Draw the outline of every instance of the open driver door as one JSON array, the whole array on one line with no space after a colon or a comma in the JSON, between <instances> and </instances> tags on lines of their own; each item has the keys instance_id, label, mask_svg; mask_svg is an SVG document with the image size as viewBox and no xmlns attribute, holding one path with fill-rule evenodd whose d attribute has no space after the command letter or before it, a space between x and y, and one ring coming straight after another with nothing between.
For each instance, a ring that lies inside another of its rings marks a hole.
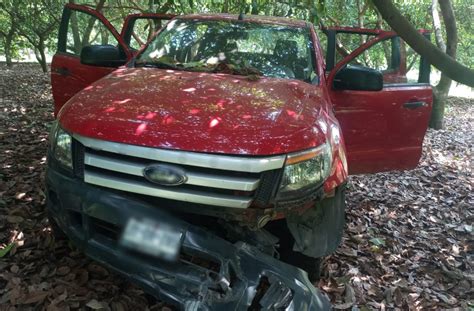
<instances>
[{"instance_id":1,"label":"open driver door","mask_svg":"<svg viewBox=\"0 0 474 311\"><path fill-rule=\"evenodd\" d=\"M427 129L432 107L432 88L429 83L429 65L423 58L407 52L407 48L396 33L371 29L335 28L323 30L328 37L327 56L327 84L333 104L335 114L340 124L345 140L348 161L349 173L353 174L412 169L416 167L421 156L423 140ZM343 55L344 50L338 51L338 37L341 33L343 35L339 43L348 41L342 39L344 35L366 36L365 43ZM380 80L380 86L375 89L369 90L359 86L368 82L363 79L378 76ZM419 62L419 67L413 67L414 62L410 61L411 68L407 68L407 54Z\"/></svg>"}]
</instances>

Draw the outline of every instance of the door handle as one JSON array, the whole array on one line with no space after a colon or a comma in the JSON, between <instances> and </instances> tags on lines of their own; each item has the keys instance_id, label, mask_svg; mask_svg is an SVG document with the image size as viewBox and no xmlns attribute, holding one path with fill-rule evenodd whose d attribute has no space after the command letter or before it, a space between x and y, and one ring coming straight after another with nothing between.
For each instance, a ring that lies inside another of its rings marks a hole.
<instances>
[{"instance_id":1,"label":"door handle","mask_svg":"<svg viewBox=\"0 0 474 311\"><path fill-rule=\"evenodd\" d=\"M409 109L413 110L414 109L421 108L419 107L424 107L428 106L426 102L421 101L417 101L415 102L408 102L403 104L403 107Z\"/></svg>"},{"instance_id":2,"label":"door handle","mask_svg":"<svg viewBox=\"0 0 474 311\"><path fill-rule=\"evenodd\" d=\"M58 67L60 68L56 68L55 71L56 72L61 75L64 76L69 76L70 74L70 70L66 67Z\"/></svg>"}]
</instances>

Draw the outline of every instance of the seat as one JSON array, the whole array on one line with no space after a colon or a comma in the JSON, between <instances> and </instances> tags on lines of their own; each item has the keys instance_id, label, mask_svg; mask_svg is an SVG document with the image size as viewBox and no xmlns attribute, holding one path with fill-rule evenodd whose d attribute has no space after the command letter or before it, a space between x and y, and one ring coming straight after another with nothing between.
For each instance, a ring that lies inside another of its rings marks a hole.
<instances>
[{"instance_id":1,"label":"seat","mask_svg":"<svg viewBox=\"0 0 474 311\"><path fill-rule=\"evenodd\" d=\"M278 40L275 46L273 55L280 60L284 61L283 62L282 64L291 67L291 65L295 60L296 62L298 51L297 42L293 40Z\"/></svg>"},{"instance_id":2,"label":"seat","mask_svg":"<svg viewBox=\"0 0 474 311\"><path fill-rule=\"evenodd\" d=\"M238 52L238 46L236 42L229 42L231 43L227 43L225 49L225 53L234 53Z\"/></svg>"},{"instance_id":3,"label":"seat","mask_svg":"<svg viewBox=\"0 0 474 311\"><path fill-rule=\"evenodd\" d=\"M236 55L236 54L238 51L238 46L236 42L230 42L226 44L224 50L225 59L228 61L235 61Z\"/></svg>"},{"instance_id":4,"label":"seat","mask_svg":"<svg viewBox=\"0 0 474 311\"><path fill-rule=\"evenodd\" d=\"M284 66L292 71L297 79L301 74L297 68L298 56L298 51L297 42L293 40L278 40L275 46L273 55L277 64Z\"/></svg>"}]
</instances>

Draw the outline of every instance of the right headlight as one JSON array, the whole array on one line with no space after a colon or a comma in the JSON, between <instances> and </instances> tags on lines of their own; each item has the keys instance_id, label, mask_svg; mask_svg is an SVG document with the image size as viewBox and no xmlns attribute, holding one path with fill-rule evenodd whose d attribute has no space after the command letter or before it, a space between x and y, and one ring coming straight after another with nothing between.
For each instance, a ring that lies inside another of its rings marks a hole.
<instances>
[{"instance_id":1,"label":"right headlight","mask_svg":"<svg viewBox=\"0 0 474 311\"><path fill-rule=\"evenodd\" d=\"M331 170L332 160L332 153L330 144L327 142L317 147L306 151L288 155L286 161L283 175L279 190L279 194L300 190L311 186L315 187L323 183L325 179L329 176Z\"/></svg>"},{"instance_id":2,"label":"right headlight","mask_svg":"<svg viewBox=\"0 0 474 311\"><path fill-rule=\"evenodd\" d=\"M64 167L72 170L73 166L72 161L72 137L59 126L57 122L55 122L52 127L50 133L51 153L54 159L60 163Z\"/></svg>"}]
</instances>

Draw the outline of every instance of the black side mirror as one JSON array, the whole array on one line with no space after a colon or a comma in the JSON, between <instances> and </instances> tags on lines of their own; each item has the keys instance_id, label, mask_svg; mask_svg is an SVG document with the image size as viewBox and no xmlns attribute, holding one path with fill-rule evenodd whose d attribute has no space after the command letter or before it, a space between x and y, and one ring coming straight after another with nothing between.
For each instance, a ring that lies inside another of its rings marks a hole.
<instances>
[{"instance_id":1,"label":"black side mirror","mask_svg":"<svg viewBox=\"0 0 474 311\"><path fill-rule=\"evenodd\" d=\"M382 90L383 86L383 75L380 71L366 67L362 66L352 65L348 65L337 72L334 79L333 84L333 88L337 90L353 90L374 91L378 91Z\"/></svg>"},{"instance_id":2,"label":"black side mirror","mask_svg":"<svg viewBox=\"0 0 474 311\"><path fill-rule=\"evenodd\" d=\"M122 65L126 63L126 57L121 52L118 47L110 45L90 45L82 48L80 58L82 64L94 66L109 67L117 67Z\"/></svg>"}]
</instances>

